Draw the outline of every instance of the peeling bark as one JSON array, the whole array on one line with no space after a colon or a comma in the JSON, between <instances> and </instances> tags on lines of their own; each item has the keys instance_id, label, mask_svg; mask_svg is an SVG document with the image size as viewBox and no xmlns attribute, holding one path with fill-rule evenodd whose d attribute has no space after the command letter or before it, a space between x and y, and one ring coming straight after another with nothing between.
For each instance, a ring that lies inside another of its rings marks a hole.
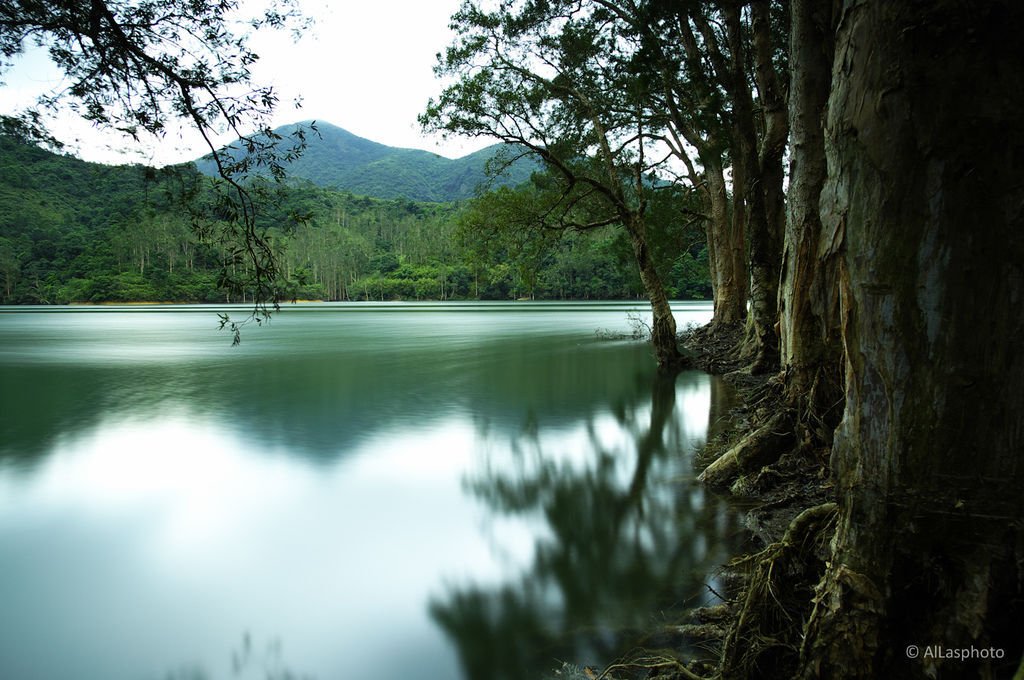
<instances>
[{"instance_id":1,"label":"peeling bark","mask_svg":"<svg viewBox=\"0 0 1024 680\"><path fill-rule=\"evenodd\" d=\"M1024 465L1024 190L1024 134L1020 114L1024 107L1024 66L1017 40L1024 29L1024 6L1014 0L979 3L846 0L840 16L826 134L829 175L822 197L823 226L839 245L842 335L846 353L846 407L831 456L841 511L832 559L821 585L802 651L804 677L978 678L1012 674L1024 646L1018 631L1024 608L1020 601ZM907 645L1002 648L1006 659L970 662L907 657Z\"/></svg>"},{"instance_id":2,"label":"peeling bark","mask_svg":"<svg viewBox=\"0 0 1024 680\"><path fill-rule=\"evenodd\" d=\"M714 313L712 323L716 327L736 324L745 318L748 292L748 278L746 264L745 230L743 221L730 219L729 202L721 159L715 158L709 153L703 153L702 158L708 183L709 200L711 209L711 220L708 227L709 260L713 262Z\"/></svg>"},{"instance_id":3,"label":"peeling bark","mask_svg":"<svg viewBox=\"0 0 1024 680\"><path fill-rule=\"evenodd\" d=\"M751 371L755 373L764 373L775 369L778 363L778 342L776 333L778 280L781 246L769 220L766 201L766 188L759 151L758 139L754 117L752 95L747 81L746 50L739 5L729 4L723 9L730 52L730 90L733 106L733 162L734 219L744 221L749 245L750 287L750 320L754 335L754 360ZM781 172L776 178L781 184Z\"/></svg>"},{"instance_id":4,"label":"peeling bark","mask_svg":"<svg viewBox=\"0 0 1024 680\"><path fill-rule=\"evenodd\" d=\"M841 361L842 346L839 331L837 271L838 255L823 232L819 208L822 188L827 176L824 136L824 115L831 85L831 71L834 53L834 10L830 3L817 0L793 0L791 5L790 64L792 72L789 103L791 130L790 174L783 258L782 281L779 295L781 363L786 373L787 400L798 413L798 425L805 435L829 444L842 406Z\"/></svg>"}]
</instances>

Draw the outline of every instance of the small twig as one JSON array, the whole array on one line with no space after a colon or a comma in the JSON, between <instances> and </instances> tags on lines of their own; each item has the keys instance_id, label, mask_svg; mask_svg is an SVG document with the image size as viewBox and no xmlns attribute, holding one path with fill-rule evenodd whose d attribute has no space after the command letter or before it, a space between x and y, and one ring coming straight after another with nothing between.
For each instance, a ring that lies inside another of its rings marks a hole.
<instances>
[{"instance_id":1,"label":"small twig","mask_svg":"<svg viewBox=\"0 0 1024 680\"><path fill-rule=\"evenodd\" d=\"M705 587L714 595L724 602L728 602L728 600L714 589L710 584L704 583Z\"/></svg>"}]
</instances>

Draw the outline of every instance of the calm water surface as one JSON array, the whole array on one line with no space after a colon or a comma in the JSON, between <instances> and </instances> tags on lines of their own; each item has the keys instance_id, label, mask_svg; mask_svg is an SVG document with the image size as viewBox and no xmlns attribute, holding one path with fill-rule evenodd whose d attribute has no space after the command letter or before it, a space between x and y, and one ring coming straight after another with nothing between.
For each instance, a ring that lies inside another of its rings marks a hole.
<instances>
[{"instance_id":1,"label":"calm water surface","mask_svg":"<svg viewBox=\"0 0 1024 680\"><path fill-rule=\"evenodd\" d=\"M646 310L640 304L396 304L299 305L282 310L268 327L245 329L241 346L232 349L211 308L0 308L0 678L142 680L296 677L444 680L542 677L562 659L599 664L616 657L635 631L658 623L660 614L699 602L726 554L732 519L722 506L690 483L692 448L704 441L725 391L711 377L695 372L659 381L645 344L597 337L594 330L629 331L628 312ZM680 324L707 322L711 306L677 302Z\"/></svg>"}]
</instances>

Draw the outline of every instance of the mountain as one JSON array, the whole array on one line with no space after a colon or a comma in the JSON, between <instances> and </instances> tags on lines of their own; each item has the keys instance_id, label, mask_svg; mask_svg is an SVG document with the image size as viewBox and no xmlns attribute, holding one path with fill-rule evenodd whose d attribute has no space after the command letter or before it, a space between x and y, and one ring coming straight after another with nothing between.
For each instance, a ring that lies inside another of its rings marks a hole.
<instances>
[{"instance_id":1,"label":"mountain","mask_svg":"<svg viewBox=\"0 0 1024 680\"><path fill-rule=\"evenodd\" d=\"M477 186L487 181L485 165L507 145L496 144L458 159L450 159L422 150L392 147L363 138L329 123L316 122L319 135L306 133L307 148L302 156L286 166L289 176L310 181L320 186L380 198L405 198L416 201L444 202L472 197ZM515 163L495 182L495 186L520 184L539 166L533 161L521 159ZM310 125L308 121L278 128L274 132L286 138L300 126ZM207 174L215 173L212 161L207 157L195 162L199 170Z\"/></svg>"}]
</instances>

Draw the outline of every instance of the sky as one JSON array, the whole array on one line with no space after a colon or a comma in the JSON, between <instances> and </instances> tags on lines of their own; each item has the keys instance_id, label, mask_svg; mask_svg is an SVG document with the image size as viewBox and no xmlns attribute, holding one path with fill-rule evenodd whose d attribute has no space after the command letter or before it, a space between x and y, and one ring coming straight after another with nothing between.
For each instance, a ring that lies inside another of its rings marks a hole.
<instances>
[{"instance_id":1,"label":"sky","mask_svg":"<svg viewBox=\"0 0 1024 680\"><path fill-rule=\"evenodd\" d=\"M284 33L254 35L251 45L262 58L253 66L254 83L273 85L281 98L274 126L312 119L337 125L355 134L391 146L425 149L449 157L461 156L488 145L488 140L443 139L423 137L416 120L430 97L439 94L442 86L432 72L438 54L452 41L449 18L458 8L462 0L391 0L387 2L359 0L301 0L304 12L315 19L315 25L297 42ZM71 151L86 160L110 163L143 163L158 165L197 158L207 152L198 136L186 129L170 132L162 141L147 140L142 147L114 133L106 133L66 116L51 126L59 138L80 140ZM60 84L59 73L42 53L32 52L18 60L3 77L4 86L0 88L0 111L9 112L31 100L36 94ZM303 106L297 110L290 104L299 96Z\"/></svg>"}]
</instances>

